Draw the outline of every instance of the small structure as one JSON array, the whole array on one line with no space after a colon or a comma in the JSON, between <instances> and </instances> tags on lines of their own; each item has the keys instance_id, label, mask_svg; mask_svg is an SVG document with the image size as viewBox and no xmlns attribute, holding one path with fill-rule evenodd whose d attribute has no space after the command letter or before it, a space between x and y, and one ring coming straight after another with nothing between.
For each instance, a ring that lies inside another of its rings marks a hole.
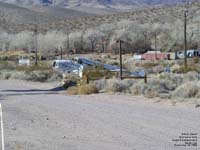
<instances>
[{"instance_id":1,"label":"small structure","mask_svg":"<svg viewBox=\"0 0 200 150\"><path fill-rule=\"evenodd\" d=\"M187 58L200 57L200 50L196 49L189 49L191 50L187 50ZM185 58L185 54L184 50L180 50L176 52L176 59L184 59Z\"/></svg>"},{"instance_id":2,"label":"small structure","mask_svg":"<svg viewBox=\"0 0 200 150\"><path fill-rule=\"evenodd\" d=\"M142 59L147 60L168 60L170 58L170 54L168 53L162 53L159 51L148 51L148 52L142 55Z\"/></svg>"}]
</instances>

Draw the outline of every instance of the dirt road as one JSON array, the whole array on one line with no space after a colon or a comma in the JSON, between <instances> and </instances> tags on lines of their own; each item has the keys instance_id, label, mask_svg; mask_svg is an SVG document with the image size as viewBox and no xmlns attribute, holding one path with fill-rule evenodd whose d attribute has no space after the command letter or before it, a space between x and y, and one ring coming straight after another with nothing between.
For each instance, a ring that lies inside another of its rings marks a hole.
<instances>
[{"instance_id":1,"label":"dirt road","mask_svg":"<svg viewBox=\"0 0 200 150\"><path fill-rule=\"evenodd\" d=\"M191 133L197 135L200 140L200 109L185 105L173 106L157 103L149 102L140 97L117 95L113 95L103 94L87 96L67 96L63 94L60 88L56 88L56 84L46 84L16 81L0 81L0 96L3 112L5 147L6 150L180 150L198 150L200 147L200 141L198 141L199 147L194 146L190 147L174 146L175 142L172 139L179 139L182 133ZM179 144L184 142L177 142Z\"/></svg>"}]
</instances>

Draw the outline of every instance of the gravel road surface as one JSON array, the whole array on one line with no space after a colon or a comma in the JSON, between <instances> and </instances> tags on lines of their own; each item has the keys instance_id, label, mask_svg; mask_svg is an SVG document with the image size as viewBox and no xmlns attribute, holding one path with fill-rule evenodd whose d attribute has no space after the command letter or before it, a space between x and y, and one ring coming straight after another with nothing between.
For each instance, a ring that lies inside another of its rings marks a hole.
<instances>
[{"instance_id":1,"label":"gravel road surface","mask_svg":"<svg viewBox=\"0 0 200 150\"><path fill-rule=\"evenodd\" d=\"M3 108L4 135L5 139L5 150L200 150L200 109L190 105L184 105L173 106L169 104L155 103L142 97L127 96L121 95L102 94L86 96L71 96L65 95L61 88L57 88L58 83L38 83L10 80L0 80L0 102ZM193 137L189 135L183 135L187 138L192 138L199 141L197 146L179 146L186 142L176 142L172 140L180 140L181 134L193 134Z\"/></svg>"}]
</instances>

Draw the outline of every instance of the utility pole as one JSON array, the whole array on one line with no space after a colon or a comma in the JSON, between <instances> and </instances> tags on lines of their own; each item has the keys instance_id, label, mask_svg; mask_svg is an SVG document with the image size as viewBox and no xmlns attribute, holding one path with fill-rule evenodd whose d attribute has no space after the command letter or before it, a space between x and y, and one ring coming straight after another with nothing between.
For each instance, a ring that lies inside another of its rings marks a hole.
<instances>
[{"instance_id":1,"label":"utility pole","mask_svg":"<svg viewBox=\"0 0 200 150\"><path fill-rule=\"evenodd\" d=\"M188 10L186 10L188 9L184 10L184 66L186 70L187 68L187 22Z\"/></svg>"},{"instance_id":2,"label":"utility pole","mask_svg":"<svg viewBox=\"0 0 200 150\"><path fill-rule=\"evenodd\" d=\"M69 50L70 43L68 42L70 42L69 39L69 31L67 31L67 49Z\"/></svg>"},{"instance_id":3,"label":"utility pole","mask_svg":"<svg viewBox=\"0 0 200 150\"><path fill-rule=\"evenodd\" d=\"M60 52L61 60L63 59L63 52L62 47L60 47L61 53Z\"/></svg>"},{"instance_id":4,"label":"utility pole","mask_svg":"<svg viewBox=\"0 0 200 150\"><path fill-rule=\"evenodd\" d=\"M157 32L155 30L155 58L157 61Z\"/></svg>"},{"instance_id":5,"label":"utility pole","mask_svg":"<svg viewBox=\"0 0 200 150\"><path fill-rule=\"evenodd\" d=\"M184 60L184 65L186 70L187 68L187 10L185 10L184 13L184 57L185 55Z\"/></svg>"},{"instance_id":6,"label":"utility pole","mask_svg":"<svg viewBox=\"0 0 200 150\"><path fill-rule=\"evenodd\" d=\"M118 40L117 43L119 43L119 48L120 62L120 79L122 80L123 71L122 70L122 43L124 43L124 41L120 40Z\"/></svg>"},{"instance_id":7,"label":"utility pole","mask_svg":"<svg viewBox=\"0 0 200 150\"><path fill-rule=\"evenodd\" d=\"M37 50L38 52L37 47L37 31L38 33L37 25L36 25L34 30L34 34L35 46L35 64L37 67L38 61L38 53Z\"/></svg>"},{"instance_id":8,"label":"utility pole","mask_svg":"<svg viewBox=\"0 0 200 150\"><path fill-rule=\"evenodd\" d=\"M147 44L147 32L144 32L143 34L144 36L144 40L145 50L146 52Z\"/></svg>"}]
</instances>

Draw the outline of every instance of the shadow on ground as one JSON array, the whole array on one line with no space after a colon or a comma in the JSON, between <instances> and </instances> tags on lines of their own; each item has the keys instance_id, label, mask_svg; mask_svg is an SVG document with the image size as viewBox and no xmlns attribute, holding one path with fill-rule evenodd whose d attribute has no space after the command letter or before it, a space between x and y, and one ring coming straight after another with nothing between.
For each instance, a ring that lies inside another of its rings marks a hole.
<instances>
[{"instance_id":1,"label":"shadow on ground","mask_svg":"<svg viewBox=\"0 0 200 150\"><path fill-rule=\"evenodd\" d=\"M10 96L25 95L36 95L51 94L58 94L63 91L66 90L61 86L59 87L58 87L50 89L45 90L39 89L22 90L2 90L1 93L5 96Z\"/></svg>"}]
</instances>

